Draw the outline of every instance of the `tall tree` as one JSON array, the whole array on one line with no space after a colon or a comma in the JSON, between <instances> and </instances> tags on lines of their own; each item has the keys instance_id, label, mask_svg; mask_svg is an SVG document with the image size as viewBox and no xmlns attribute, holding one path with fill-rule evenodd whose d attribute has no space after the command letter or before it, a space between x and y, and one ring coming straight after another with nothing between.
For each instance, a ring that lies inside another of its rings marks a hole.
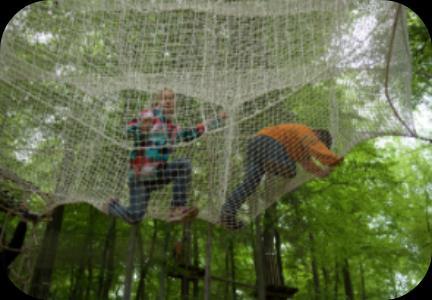
<instances>
[{"instance_id":1,"label":"tall tree","mask_svg":"<svg viewBox=\"0 0 432 300\"><path fill-rule=\"evenodd\" d=\"M115 270L114 257L115 248L116 244L116 220L113 216L110 220L108 227L108 230L103 243L101 268L99 271L99 277L98 292L97 294L99 299L107 299L108 297L109 291L113 282Z\"/></svg>"},{"instance_id":2,"label":"tall tree","mask_svg":"<svg viewBox=\"0 0 432 300\"><path fill-rule=\"evenodd\" d=\"M262 300L266 299L266 287L264 265L264 256L263 241L262 218L263 217L259 216L255 219L254 225L255 233L255 239L253 240L254 256L254 261L256 277L256 289L257 299Z\"/></svg>"},{"instance_id":3,"label":"tall tree","mask_svg":"<svg viewBox=\"0 0 432 300\"><path fill-rule=\"evenodd\" d=\"M64 206L59 206L52 212L52 220L47 224L41 246L32 278L30 289L30 294L42 299L48 298L56 255L59 238L59 234L61 230L64 211Z\"/></svg>"},{"instance_id":4,"label":"tall tree","mask_svg":"<svg viewBox=\"0 0 432 300\"><path fill-rule=\"evenodd\" d=\"M343 261L342 268L343 279L344 283L345 295L347 300L354 300L354 292L351 278L351 274L348 260L346 257Z\"/></svg>"},{"instance_id":5,"label":"tall tree","mask_svg":"<svg viewBox=\"0 0 432 300\"><path fill-rule=\"evenodd\" d=\"M140 223L131 226L130 231L130 235L128 245L126 263L125 280L124 287L123 300L127 300L131 299L132 289L133 285L133 281L135 266L135 252L137 245L138 234Z\"/></svg>"}]
</instances>

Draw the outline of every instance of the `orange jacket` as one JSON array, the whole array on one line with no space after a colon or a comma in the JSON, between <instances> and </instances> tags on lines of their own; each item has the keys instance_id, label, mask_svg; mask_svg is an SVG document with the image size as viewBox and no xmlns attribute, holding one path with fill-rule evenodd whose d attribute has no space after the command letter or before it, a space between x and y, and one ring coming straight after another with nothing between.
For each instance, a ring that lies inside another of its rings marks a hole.
<instances>
[{"instance_id":1,"label":"orange jacket","mask_svg":"<svg viewBox=\"0 0 432 300\"><path fill-rule=\"evenodd\" d=\"M330 166L334 166L340 163L344 159L340 157L327 148L325 144L321 142L312 130L308 127L302 124L297 124L287 123L261 129L257 134L258 135L271 137L283 145L291 158L303 164L309 162L312 156L324 165Z\"/></svg>"}]
</instances>

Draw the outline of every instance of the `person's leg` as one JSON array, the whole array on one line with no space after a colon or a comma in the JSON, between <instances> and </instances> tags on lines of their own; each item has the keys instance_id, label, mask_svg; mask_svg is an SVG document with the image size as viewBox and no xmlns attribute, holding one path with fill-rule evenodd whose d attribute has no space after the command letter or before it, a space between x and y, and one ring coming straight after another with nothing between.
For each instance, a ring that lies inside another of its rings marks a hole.
<instances>
[{"instance_id":1,"label":"person's leg","mask_svg":"<svg viewBox=\"0 0 432 300\"><path fill-rule=\"evenodd\" d=\"M264 165L265 171L271 174L281 176L288 178L292 178L296 176L296 164L294 160L290 158L284 146L275 140L268 138L264 144L264 151L265 155L263 155Z\"/></svg>"},{"instance_id":2,"label":"person's leg","mask_svg":"<svg viewBox=\"0 0 432 300\"><path fill-rule=\"evenodd\" d=\"M222 216L236 216L237 211L246 200L247 197L254 193L260 182L265 172L264 167L266 143L269 143L265 137L257 136L250 141L247 147L245 166L245 174L242 183L231 193L222 207Z\"/></svg>"},{"instance_id":3,"label":"person's leg","mask_svg":"<svg viewBox=\"0 0 432 300\"><path fill-rule=\"evenodd\" d=\"M168 182L172 181L173 185L173 192L169 217L169 221L173 222L180 221L185 221L189 219L194 218L198 213L198 209L194 207L187 206L188 199L188 194L189 188L191 181L192 167L190 161L183 159L179 159L168 163L163 170L164 176Z\"/></svg>"},{"instance_id":4,"label":"person's leg","mask_svg":"<svg viewBox=\"0 0 432 300\"><path fill-rule=\"evenodd\" d=\"M111 202L109 206L109 214L112 215L123 218L126 221L130 223L136 223L142 220L145 214L148 204L150 197L150 193L152 189L151 182L147 183L132 178L128 181L130 197L129 196L130 203L129 207L126 208L120 204L116 201Z\"/></svg>"},{"instance_id":5,"label":"person's leg","mask_svg":"<svg viewBox=\"0 0 432 300\"><path fill-rule=\"evenodd\" d=\"M172 207L186 206L188 193L189 188L191 180L192 168L190 161L183 159L179 159L168 163L165 170L169 180L173 182L173 194L171 204Z\"/></svg>"}]
</instances>

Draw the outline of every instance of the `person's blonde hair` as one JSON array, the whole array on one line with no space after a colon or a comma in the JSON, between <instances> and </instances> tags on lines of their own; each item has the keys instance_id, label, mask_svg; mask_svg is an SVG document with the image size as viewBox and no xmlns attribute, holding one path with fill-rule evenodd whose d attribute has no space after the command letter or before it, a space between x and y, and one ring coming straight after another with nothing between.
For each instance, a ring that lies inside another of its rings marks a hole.
<instances>
[{"instance_id":1,"label":"person's blonde hair","mask_svg":"<svg viewBox=\"0 0 432 300\"><path fill-rule=\"evenodd\" d=\"M153 95L153 98L154 102L159 103L162 99L162 95L163 97L164 92L168 92L173 94L174 95L175 95L173 90L169 88L165 87L163 89L157 92Z\"/></svg>"},{"instance_id":2,"label":"person's blonde hair","mask_svg":"<svg viewBox=\"0 0 432 300\"><path fill-rule=\"evenodd\" d=\"M162 96L164 92L170 92L174 94L174 92L172 89L165 87L164 88L158 91L153 93L150 99L150 103L151 107L155 107L159 105L161 100L162 100Z\"/></svg>"}]
</instances>

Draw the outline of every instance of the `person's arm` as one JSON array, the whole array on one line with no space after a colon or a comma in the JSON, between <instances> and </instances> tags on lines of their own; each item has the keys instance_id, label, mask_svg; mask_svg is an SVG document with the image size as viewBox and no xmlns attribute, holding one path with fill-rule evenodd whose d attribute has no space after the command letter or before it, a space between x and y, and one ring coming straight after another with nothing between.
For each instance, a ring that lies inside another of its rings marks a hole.
<instances>
[{"instance_id":1,"label":"person's arm","mask_svg":"<svg viewBox=\"0 0 432 300\"><path fill-rule=\"evenodd\" d=\"M223 120L227 117L226 113L222 112L220 112L217 118L208 120L205 121L196 125L195 127L191 128L185 128L179 129L177 133L176 142L185 142L190 141L197 138L207 131L219 128L223 124Z\"/></svg>"},{"instance_id":2,"label":"person's arm","mask_svg":"<svg viewBox=\"0 0 432 300\"><path fill-rule=\"evenodd\" d=\"M27 228L27 226L26 222L22 221L20 221L17 226L15 230L14 235L12 239L8 245L8 249L3 250L0 254L0 259L2 262L6 266L10 265L17 256L18 255L23 244Z\"/></svg>"},{"instance_id":3,"label":"person's arm","mask_svg":"<svg viewBox=\"0 0 432 300\"><path fill-rule=\"evenodd\" d=\"M177 132L176 139L176 143L179 142L187 142L195 139L201 136L206 130L204 123L200 123L195 126L196 127L190 128L180 128Z\"/></svg>"},{"instance_id":4,"label":"person's arm","mask_svg":"<svg viewBox=\"0 0 432 300\"><path fill-rule=\"evenodd\" d=\"M330 171L331 171L330 168L324 168L324 169L319 166L310 158L308 159L304 159L299 161L299 162L304 169L306 171L313 174L318 177L324 177L328 175L329 175Z\"/></svg>"},{"instance_id":5,"label":"person's arm","mask_svg":"<svg viewBox=\"0 0 432 300\"><path fill-rule=\"evenodd\" d=\"M127 125L127 134L128 138L129 138L133 139L135 137L138 132L139 126L138 128L139 123L137 119L132 119L134 120L129 121Z\"/></svg>"},{"instance_id":6,"label":"person's arm","mask_svg":"<svg viewBox=\"0 0 432 300\"><path fill-rule=\"evenodd\" d=\"M320 163L324 165L333 167L339 165L343 161L343 157L340 157L326 147L327 146L318 139L319 138L313 137L308 137L303 140L303 147L305 147L310 155L317 159Z\"/></svg>"}]
</instances>

